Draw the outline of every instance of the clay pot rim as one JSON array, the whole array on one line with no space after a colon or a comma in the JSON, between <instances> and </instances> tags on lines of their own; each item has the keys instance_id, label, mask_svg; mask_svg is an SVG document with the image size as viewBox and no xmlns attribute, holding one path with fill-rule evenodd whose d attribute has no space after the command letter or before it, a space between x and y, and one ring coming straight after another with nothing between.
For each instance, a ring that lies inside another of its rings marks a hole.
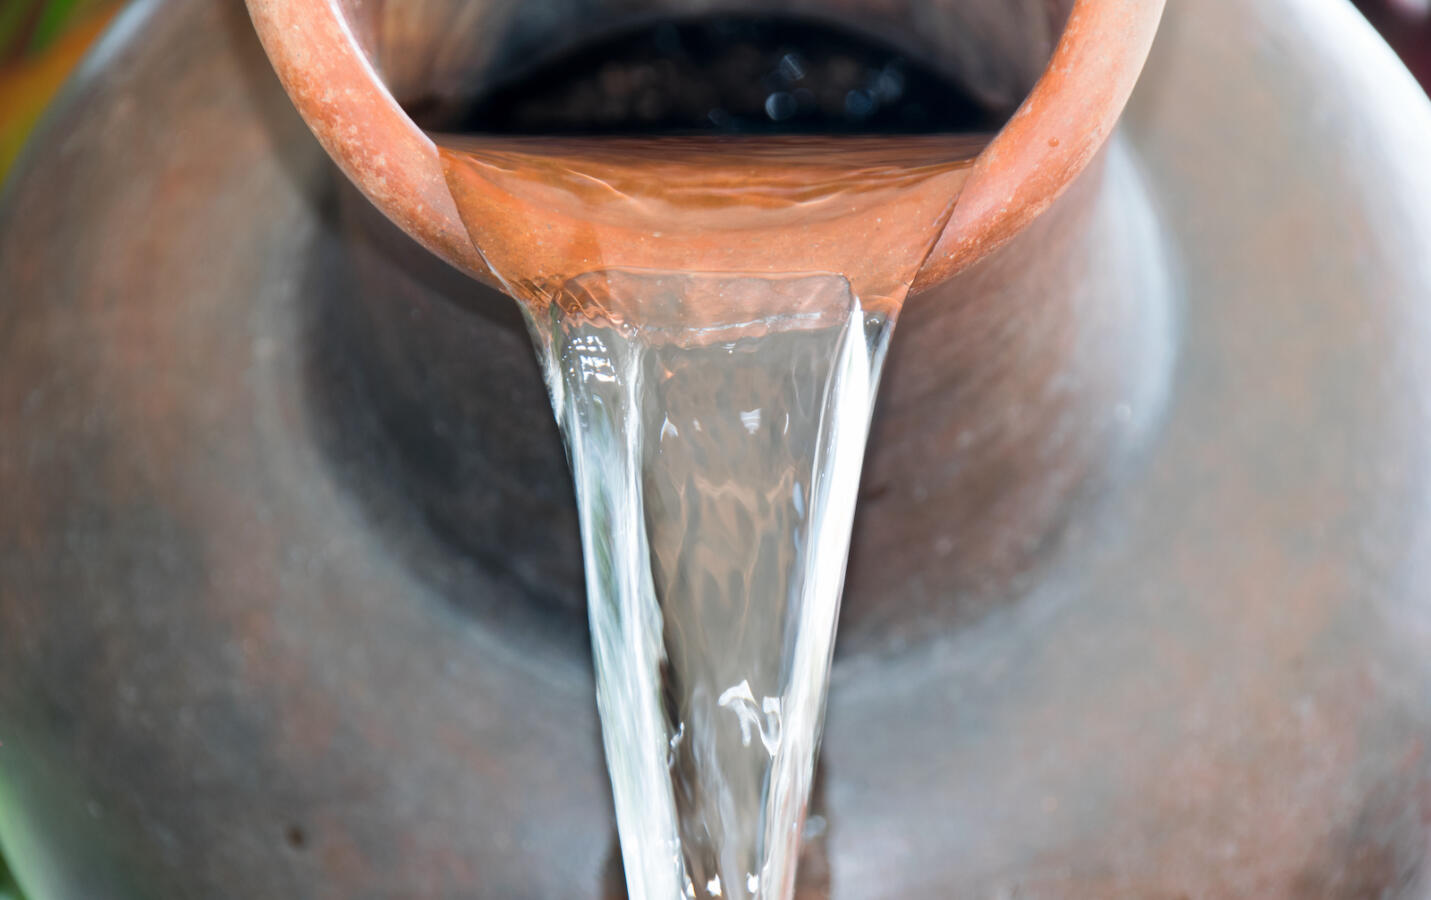
<instances>
[{"instance_id":1,"label":"clay pot rim","mask_svg":"<svg viewBox=\"0 0 1431 900\"><path fill-rule=\"evenodd\" d=\"M1046 68L1033 90L977 161L954 213L914 286L917 291L941 282L1006 242L1048 207L1090 162L1113 129L1142 70L1166 0L1075 0L1063 33ZM289 97L330 156L370 200L403 230L442 258L489 283L496 281L466 232L446 185L436 146L400 107L376 72L336 0L246 0L258 35Z\"/></svg>"}]
</instances>

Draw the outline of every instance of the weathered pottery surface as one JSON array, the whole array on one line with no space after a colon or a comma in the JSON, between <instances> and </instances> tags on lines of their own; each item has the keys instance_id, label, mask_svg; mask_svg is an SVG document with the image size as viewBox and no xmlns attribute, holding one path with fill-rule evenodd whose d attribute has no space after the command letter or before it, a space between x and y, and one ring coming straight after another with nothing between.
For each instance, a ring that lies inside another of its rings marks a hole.
<instances>
[{"instance_id":1,"label":"weathered pottery surface","mask_svg":"<svg viewBox=\"0 0 1431 900\"><path fill-rule=\"evenodd\" d=\"M1120 135L1098 168L1031 229L941 295L910 304L895 345L867 473L817 801L824 823L806 877L836 898L1425 898L1431 797L1431 106L1350 5L1310 0L1204 0L1172 4ZM92 57L0 199L0 839L34 898L600 898L617 891L614 831L596 732L567 474L515 311L395 237L341 182L280 91L239 4L140 0ZM967 377L960 347L1008 346L1007 365Z\"/></svg>"}]
</instances>

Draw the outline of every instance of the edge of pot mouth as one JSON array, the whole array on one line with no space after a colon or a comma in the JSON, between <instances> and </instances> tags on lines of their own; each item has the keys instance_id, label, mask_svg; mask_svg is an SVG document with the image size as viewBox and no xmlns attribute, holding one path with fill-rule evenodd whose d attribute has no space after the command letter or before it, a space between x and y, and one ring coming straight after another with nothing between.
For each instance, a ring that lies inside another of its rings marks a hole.
<instances>
[{"instance_id":1,"label":"edge of pot mouth","mask_svg":"<svg viewBox=\"0 0 1431 900\"><path fill-rule=\"evenodd\" d=\"M1142 70L1166 0L1076 0L1049 63L1030 93L978 159L949 222L917 278L912 292L922 291L954 275L1009 240L1052 203L1094 157L1114 127ZM436 145L407 115L378 76L343 11L341 0L246 0L255 28L280 81L322 146L360 190L392 221L437 256L491 285L498 282L464 227L449 193Z\"/></svg>"},{"instance_id":2,"label":"edge of pot mouth","mask_svg":"<svg viewBox=\"0 0 1431 900\"><path fill-rule=\"evenodd\" d=\"M325 151L370 201L401 229L439 257L487 283L497 281L471 241L448 190L436 145L407 115L379 77L342 10L341 0L246 0L258 37L283 87Z\"/></svg>"},{"instance_id":3,"label":"edge of pot mouth","mask_svg":"<svg viewBox=\"0 0 1431 900\"><path fill-rule=\"evenodd\" d=\"M1165 0L1077 0L1046 68L1028 96L978 159L947 224L910 292L917 293L948 278L1005 244L1052 204L1095 157L1113 131L1141 73L1162 16Z\"/></svg>"}]
</instances>

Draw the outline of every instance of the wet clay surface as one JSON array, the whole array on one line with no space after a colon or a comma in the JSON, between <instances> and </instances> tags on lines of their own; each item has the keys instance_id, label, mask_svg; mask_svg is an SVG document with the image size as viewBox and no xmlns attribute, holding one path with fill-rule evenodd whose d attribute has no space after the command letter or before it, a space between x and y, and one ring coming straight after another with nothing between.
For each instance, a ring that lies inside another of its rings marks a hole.
<instances>
[{"instance_id":1,"label":"wet clay surface","mask_svg":"<svg viewBox=\"0 0 1431 900\"><path fill-rule=\"evenodd\" d=\"M874 137L497 139L486 137L443 138L441 153L455 202L479 250L510 291L526 303L541 303L571 278L608 269L769 274L826 273L843 276L870 310L895 312L954 206L971 165L987 138L919 135L892 140Z\"/></svg>"},{"instance_id":2,"label":"wet clay surface","mask_svg":"<svg viewBox=\"0 0 1431 900\"><path fill-rule=\"evenodd\" d=\"M726 16L670 20L568 49L490 90L462 118L471 133L434 133L452 197L479 253L505 289L527 304L541 305L576 277L618 268L673 273L830 274L844 277L869 312L895 313L953 209L972 165L1001 121L941 76L883 44L829 26L797 19ZM724 318L724 310L710 309L712 322ZM941 134L894 134L913 129Z\"/></svg>"}]
</instances>

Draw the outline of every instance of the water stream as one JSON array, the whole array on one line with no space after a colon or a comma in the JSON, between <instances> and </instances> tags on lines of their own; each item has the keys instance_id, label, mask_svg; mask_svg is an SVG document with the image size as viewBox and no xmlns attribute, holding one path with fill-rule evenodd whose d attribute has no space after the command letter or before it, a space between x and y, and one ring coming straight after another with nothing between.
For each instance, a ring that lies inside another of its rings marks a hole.
<instances>
[{"instance_id":1,"label":"water stream","mask_svg":"<svg viewBox=\"0 0 1431 900\"><path fill-rule=\"evenodd\" d=\"M638 275L624 272L576 279L533 327L577 484L602 722L632 897L789 897L817 746L847 548L877 371L893 324L886 315L867 315L842 276ZM710 292L724 293L729 316L712 324L698 307ZM629 320L610 311L640 297L641 316Z\"/></svg>"},{"instance_id":2,"label":"water stream","mask_svg":"<svg viewBox=\"0 0 1431 900\"><path fill-rule=\"evenodd\" d=\"M947 220L984 138L921 137L441 139L448 184L473 240L494 274L525 310L575 474L602 727L630 896L639 900L716 897L785 900L793 895L800 836L813 777L844 570L870 415L885 349L908 288Z\"/></svg>"}]
</instances>

